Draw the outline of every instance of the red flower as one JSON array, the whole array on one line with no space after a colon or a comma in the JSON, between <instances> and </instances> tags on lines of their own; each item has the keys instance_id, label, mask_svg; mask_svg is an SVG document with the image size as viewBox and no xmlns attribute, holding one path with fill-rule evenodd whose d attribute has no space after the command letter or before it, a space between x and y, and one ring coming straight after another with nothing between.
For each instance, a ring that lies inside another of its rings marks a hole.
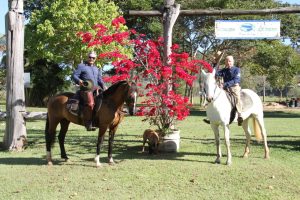
<instances>
[{"instance_id":1,"label":"red flower","mask_svg":"<svg viewBox=\"0 0 300 200\"><path fill-rule=\"evenodd\" d=\"M123 25L126 23L125 19L121 16L112 20L112 26L116 27L117 30L120 26L120 24L124 24Z\"/></svg>"},{"instance_id":2,"label":"red flower","mask_svg":"<svg viewBox=\"0 0 300 200\"><path fill-rule=\"evenodd\" d=\"M177 44L173 44L171 48L172 50L176 50L179 49L179 45Z\"/></svg>"},{"instance_id":3,"label":"red flower","mask_svg":"<svg viewBox=\"0 0 300 200\"><path fill-rule=\"evenodd\" d=\"M83 44L84 43L87 43L91 41L93 37L93 35L89 32L85 32L87 33L81 33L81 35L80 35L82 39Z\"/></svg>"},{"instance_id":4,"label":"red flower","mask_svg":"<svg viewBox=\"0 0 300 200\"><path fill-rule=\"evenodd\" d=\"M131 29L130 32L135 35L137 33L135 29Z\"/></svg>"},{"instance_id":5,"label":"red flower","mask_svg":"<svg viewBox=\"0 0 300 200\"><path fill-rule=\"evenodd\" d=\"M107 45L113 42L114 40L112 39L115 39L111 36L110 35L106 36L103 36L101 39L102 43Z\"/></svg>"}]
</instances>

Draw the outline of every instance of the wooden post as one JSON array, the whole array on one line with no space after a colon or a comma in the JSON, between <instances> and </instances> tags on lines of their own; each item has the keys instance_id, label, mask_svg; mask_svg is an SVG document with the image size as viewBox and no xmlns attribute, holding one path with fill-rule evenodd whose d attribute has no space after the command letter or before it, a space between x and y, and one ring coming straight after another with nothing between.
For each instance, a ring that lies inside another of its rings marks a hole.
<instances>
[{"instance_id":1,"label":"wooden post","mask_svg":"<svg viewBox=\"0 0 300 200\"><path fill-rule=\"evenodd\" d=\"M6 25L7 47L7 88L6 109L7 113L6 124L6 129L3 142L5 149L14 150L21 150L24 146L27 136L25 122L23 115L23 112L25 112L25 105L24 86L23 81L24 71L23 67L24 37L24 25L23 4L23 0L9 0L9 11L6 15Z\"/></svg>"},{"instance_id":2,"label":"wooden post","mask_svg":"<svg viewBox=\"0 0 300 200\"><path fill-rule=\"evenodd\" d=\"M167 65L169 63L169 59L168 59L171 53L172 39L173 26L174 26L176 20L179 15L180 11L180 4L174 4L175 0L164 0L164 4L163 21L163 27L164 47L164 61L163 59L164 65Z\"/></svg>"}]
</instances>

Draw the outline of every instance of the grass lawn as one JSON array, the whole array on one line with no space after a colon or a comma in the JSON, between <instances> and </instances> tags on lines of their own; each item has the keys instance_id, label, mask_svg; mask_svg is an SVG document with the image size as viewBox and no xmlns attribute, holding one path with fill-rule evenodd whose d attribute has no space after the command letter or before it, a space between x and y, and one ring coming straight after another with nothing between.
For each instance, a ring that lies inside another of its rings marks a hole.
<instances>
[{"instance_id":1,"label":"grass lawn","mask_svg":"<svg viewBox=\"0 0 300 200\"><path fill-rule=\"evenodd\" d=\"M271 111L265 112L265 121L268 134L271 160L263 159L264 154L263 145L252 140L251 153L248 159L242 159L245 139L242 129L235 124L231 124L231 142L233 163L230 167L225 165L226 157L223 157L220 165L214 164L216 151L213 133L209 125L202 122L206 112L196 110L184 121L179 124L181 134L180 153L161 153L157 155L150 155L141 153L142 145L142 132L149 127L147 123L141 121L141 117L126 117L118 129L113 150L114 158L117 163L113 166L107 165L107 136L101 157L102 167L96 169L94 161L97 132L86 132L83 127L72 124L66 138L66 149L71 161L67 163L60 159L58 142L56 142L53 152L54 166L46 166L45 155L44 129L45 121L33 121L27 122L28 148L23 152L14 152L0 151L0 199L138 199L224 199L243 200L252 199L271 200L300 199L300 110L290 111ZM5 121L0 121L0 141L2 141L5 129ZM224 142L222 139L222 146L223 154L226 154Z\"/></svg>"}]
</instances>

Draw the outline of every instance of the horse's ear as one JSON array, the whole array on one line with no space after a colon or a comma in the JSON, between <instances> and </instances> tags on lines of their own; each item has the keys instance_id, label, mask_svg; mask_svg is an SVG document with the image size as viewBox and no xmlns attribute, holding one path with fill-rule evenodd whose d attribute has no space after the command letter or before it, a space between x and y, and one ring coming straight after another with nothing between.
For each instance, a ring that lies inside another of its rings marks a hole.
<instances>
[{"instance_id":1,"label":"horse's ear","mask_svg":"<svg viewBox=\"0 0 300 200\"><path fill-rule=\"evenodd\" d=\"M206 76L206 72L202 69L201 70L201 74L202 76Z\"/></svg>"}]
</instances>

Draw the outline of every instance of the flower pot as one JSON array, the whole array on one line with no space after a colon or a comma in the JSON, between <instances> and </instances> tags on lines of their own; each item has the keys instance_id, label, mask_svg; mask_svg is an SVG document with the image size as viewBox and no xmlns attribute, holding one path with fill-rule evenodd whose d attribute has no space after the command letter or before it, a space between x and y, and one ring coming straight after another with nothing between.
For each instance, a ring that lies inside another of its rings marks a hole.
<instances>
[{"instance_id":1,"label":"flower pot","mask_svg":"<svg viewBox=\"0 0 300 200\"><path fill-rule=\"evenodd\" d=\"M161 140L158 147L160 152L177 152L179 151L180 143L180 130L173 130L172 132L161 138Z\"/></svg>"}]
</instances>

